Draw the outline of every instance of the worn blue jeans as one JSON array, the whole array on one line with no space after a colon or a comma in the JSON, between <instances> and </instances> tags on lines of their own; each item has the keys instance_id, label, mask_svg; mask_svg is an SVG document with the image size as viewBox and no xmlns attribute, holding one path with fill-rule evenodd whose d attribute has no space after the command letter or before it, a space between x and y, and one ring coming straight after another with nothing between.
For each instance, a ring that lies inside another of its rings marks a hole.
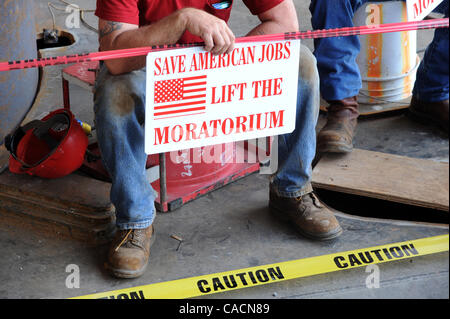
<instances>
[{"instance_id":1,"label":"worn blue jeans","mask_svg":"<svg viewBox=\"0 0 450 319\"><path fill-rule=\"evenodd\" d=\"M315 47L314 53L316 57L320 76L322 98L328 101L339 100L350 97L356 96L361 88L361 78L356 60L360 50L360 44L357 36L316 39L314 43ZM436 29L433 41L428 47L417 73L417 78L413 92L414 96L423 101L436 102L448 99L449 95L449 28ZM312 25L314 29L327 29L353 26L353 15L359 8L370 0L312 0L310 7L312 18ZM445 0L434 10L443 13L448 17L449 0ZM378 0L382 2L387 0Z\"/></svg>"},{"instance_id":2,"label":"worn blue jeans","mask_svg":"<svg viewBox=\"0 0 450 319\"><path fill-rule=\"evenodd\" d=\"M116 209L116 224L119 229L134 229L145 228L152 224L155 217L155 209L154 204L155 194L151 186L146 179L145 168L147 156L144 151L145 88L146 78L145 68L125 74L116 76L110 74L104 64L96 78L94 101L95 122L99 146L104 164L112 179L110 198ZM296 128L293 133L278 137L278 170L271 178L271 188L281 196L286 197L297 197L311 192L311 165L315 155L316 141L315 129L319 112L319 80L315 57L306 47L302 46L300 62Z\"/></svg>"}]
</instances>

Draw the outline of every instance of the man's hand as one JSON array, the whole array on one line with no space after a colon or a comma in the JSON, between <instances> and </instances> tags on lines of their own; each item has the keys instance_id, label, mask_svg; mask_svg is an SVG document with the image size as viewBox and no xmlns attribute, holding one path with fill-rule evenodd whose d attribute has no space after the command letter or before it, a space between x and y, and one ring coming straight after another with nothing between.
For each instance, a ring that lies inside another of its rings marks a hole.
<instances>
[{"instance_id":1,"label":"man's hand","mask_svg":"<svg viewBox=\"0 0 450 319\"><path fill-rule=\"evenodd\" d=\"M180 13L185 20L187 30L191 33L202 38L205 43L205 50L217 55L225 53L231 53L234 48L235 37L233 33L226 23L225 21L205 12L201 10L190 8L180 9Z\"/></svg>"},{"instance_id":2,"label":"man's hand","mask_svg":"<svg viewBox=\"0 0 450 319\"><path fill-rule=\"evenodd\" d=\"M146 46L175 44L187 29L192 34L201 37L205 43L205 50L209 51L215 54L230 53L234 48L234 44L235 38L232 32L224 21L216 17L201 10L189 8L179 10L155 23L142 27L135 25L103 20L99 19L99 37L100 47L102 51L107 50L121 49ZM105 62L109 70L113 74L120 74L141 68L145 65L145 57L133 57L120 59L108 60Z\"/></svg>"}]
</instances>

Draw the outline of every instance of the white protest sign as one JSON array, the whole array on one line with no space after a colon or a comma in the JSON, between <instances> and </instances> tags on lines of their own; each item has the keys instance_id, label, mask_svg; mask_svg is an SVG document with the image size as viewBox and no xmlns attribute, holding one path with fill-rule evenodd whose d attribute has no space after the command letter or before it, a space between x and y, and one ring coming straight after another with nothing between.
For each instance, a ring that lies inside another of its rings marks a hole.
<instances>
[{"instance_id":1,"label":"white protest sign","mask_svg":"<svg viewBox=\"0 0 450 319\"><path fill-rule=\"evenodd\" d=\"M152 154L173 151L289 133L295 129L300 44L299 40L288 40L268 43L264 42L236 43L233 53L215 56L199 47L148 53L147 58L145 149L146 154Z\"/></svg>"},{"instance_id":2,"label":"white protest sign","mask_svg":"<svg viewBox=\"0 0 450 319\"><path fill-rule=\"evenodd\" d=\"M418 21L422 20L434 10L443 0L406 0L407 7L408 21Z\"/></svg>"}]
</instances>

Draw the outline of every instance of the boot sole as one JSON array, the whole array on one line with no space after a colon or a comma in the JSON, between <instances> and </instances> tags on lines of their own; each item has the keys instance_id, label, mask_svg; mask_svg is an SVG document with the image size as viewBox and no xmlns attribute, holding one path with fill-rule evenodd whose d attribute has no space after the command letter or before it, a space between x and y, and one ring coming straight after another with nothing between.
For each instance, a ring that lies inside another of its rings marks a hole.
<instances>
[{"instance_id":1,"label":"boot sole","mask_svg":"<svg viewBox=\"0 0 450 319\"><path fill-rule=\"evenodd\" d=\"M339 143L335 143L327 142L329 143L320 144L317 146L317 150L321 153L351 153L353 149L353 145L348 145Z\"/></svg>"},{"instance_id":2,"label":"boot sole","mask_svg":"<svg viewBox=\"0 0 450 319\"><path fill-rule=\"evenodd\" d=\"M144 267L138 270L132 271L116 269L110 266L108 262L105 263L105 268L114 276L118 278L130 279L140 277L146 270L148 265L148 261L144 266ZM155 240L156 234L155 235L155 230L153 227L152 237L151 235L150 241L150 245L149 249L151 248Z\"/></svg>"},{"instance_id":3,"label":"boot sole","mask_svg":"<svg viewBox=\"0 0 450 319\"><path fill-rule=\"evenodd\" d=\"M430 116L425 113L418 112L414 110L410 109L409 108L407 114L411 119L423 124L433 125L437 126L443 131L448 134L449 132L448 126L445 125L439 121Z\"/></svg>"},{"instance_id":4,"label":"boot sole","mask_svg":"<svg viewBox=\"0 0 450 319\"><path fill-rule=\"evenodd\" d=\"M306 238L322 241L325 241L334 239L338 237L344 232L340 225L339 227L333 230L323 234L316 234L310 233L304 230L299 227L295 227L296 231ZM285 215L284 211L273 205L269 203L269 208L271 213L273 217L279 220L292 226L292 222L290 218Z\"/></svg>"}]
</instances>

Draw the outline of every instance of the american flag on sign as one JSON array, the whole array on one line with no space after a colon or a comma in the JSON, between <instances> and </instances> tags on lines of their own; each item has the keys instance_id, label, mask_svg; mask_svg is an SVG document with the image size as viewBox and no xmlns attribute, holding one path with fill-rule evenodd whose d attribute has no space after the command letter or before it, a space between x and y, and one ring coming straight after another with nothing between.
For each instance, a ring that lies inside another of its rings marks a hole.
<instances>
[{"instance_id":1,"label":"american flag on sign","mask_svg":"<svg viewBox=\"0 0 450 319\"><path fill-rule=\"evenodd\" d=\"M196 114L205 110L206 96L206 82L207 78L206 74L201 76L188 77L184 78L159 81L154 83L154 115L155 119L173 116L184 116Z\"/></svg>"}]
</instances>

